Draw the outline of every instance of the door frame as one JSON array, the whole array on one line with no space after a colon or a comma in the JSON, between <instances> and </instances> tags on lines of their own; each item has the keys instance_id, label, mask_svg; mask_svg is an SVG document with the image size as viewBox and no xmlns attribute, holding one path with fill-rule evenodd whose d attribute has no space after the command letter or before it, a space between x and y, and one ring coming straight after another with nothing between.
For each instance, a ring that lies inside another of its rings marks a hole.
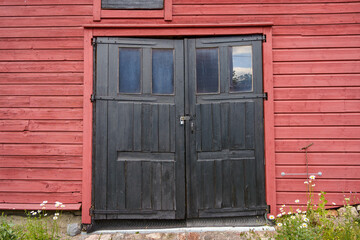
<instances>
[{"instance_id":1,"label":"door frame","mask_svg":"<svg viewBox=\"0 0 360 240\"><path fill-rule=\"evenodd\" d=\"M94 56L92 42L92 37L153 37L151 38L164 37L212 36L264 34L267 38L263 43L263 91L268 94L268 98L264 103L264 131L265 153L265 179L266 201L270 208L270 213L274 214L276 209L275 157L274 109L273 86L273 68L272 45L272 22L260 22L256 23L232 24L232 23L212 25L208 24L160 24L156 25L150 24L141 25L133 24L98 24L84 25L84 67L83 110L83 145L82 194L82 224L92 224L92 219L90 215L90 211L92 204L92 164L93 134L93 104L90 100L93 92L93 75L94 69L93 58Z\"/></svg>"}]
</instances>

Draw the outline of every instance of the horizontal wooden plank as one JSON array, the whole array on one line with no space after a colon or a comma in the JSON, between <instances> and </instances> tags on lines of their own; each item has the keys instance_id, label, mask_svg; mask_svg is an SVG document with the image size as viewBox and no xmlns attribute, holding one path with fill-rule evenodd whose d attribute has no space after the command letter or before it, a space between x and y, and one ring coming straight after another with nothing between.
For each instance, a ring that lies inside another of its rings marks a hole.
<instances>
[{"instance_id":1,"label":"horizontal wooden plank","mask_svg":"<svg viewBox=\"0 0 360 240\"><path fill-rule=\"evenodd\" d=\"M308 197L308 196L306 192L277 192L277 202L279 207L283 204L288 205L284 207L284 209L287 213L289 211L291 206L290 205L295 205L295 200L300 200L300 203L306 204ZM349 197L350 199L350 204L354 204L359 202L357 199L360 199L360 194L339 192L340 193L330 193L326 194L326 198L328 202L329 207L331 207L333 202L338 205L345 205L346 203L344 199L345 197ZM318 205L319 196L315 192L314 199L314 203ZM302 210L307 210L303 206ZM293 211L297 208L292 207Z\"/></svg>"},{"instance_id":2,"label":"horizontal wooden plank","mask_svg":"<svg viewBox=\"0 0 360 240\"><path fill-rule=\"evenodd\" d=\"M28 128L29 121L27 120L0 120L0 131L22 131Z\"/></svg>"},{"instance_id":3,"label":"horizontal wooden plank","mask_svg":"<svg viewBox=\"0 0 360 240\"><path fill-rule=\"evenodd\" d=\"M322 99L326 100L331 99L360 99L360 87L333 87L331 88L274 88L274 96L275 100L291 100L318 99Z\"/></svg>"},{"instance_id":4,"label":"horizontal wooden plank","mask_svg":"<svg viewBox=\"0 0 360 240\"><path fill-rule=\"evenodd\" d=\"M69 85L78 84L83 84L83 73L0 73L0 84L48 84L46 85L53 84ZM65 88L68 86L64 86Z\"/></svg>"},{"instance_id":5,"label":"horizontal wooden plank","mask_svg":"<svg viewBox=\"0 0 360 240\"><path fill-rule=\"evenodd\" d=\"M30 120L28 129L31 131L82 131L83 129L83 125L81 120Z\"/></svg>"},{"instance_id":6,"label":"horizontal wooden plank","mask_svg":"<svg viewBox=\"0 0 360 240\"><path fill-rule=\"evenodd\" d=\"M315 4L233 4L199 5L192 4L190 5L173 5L173 15L230 15L249 14L253 15L258 14L258 15L269 14L298 14L321 13L339 13L354 12L354 9L360 9L360 3L349 3L345 4L337 3L317 3Z\"/></svg>"},{"instance_id":7,"label":"horizontal wooden plank","mask_svg":"<svg viewBox=\"0 0 360 240\"><path fill-rule=\"evenodd\" d=\"M44 61L48 60L53 61L75 60L80 61L78 60L83 60L83 52L84 51L75 49L73 50L63 50L65 49L57 50L25 50L21 49L23 50L0 50L0 61L40 61L38 60Z\"/></svg>"},{"instance_id":8,"label":"horizontal wooden plank","mask_svg":"<svg viewBox=\"0 0 360 240\"><path fill-rule=\"evenodd\" d=\"M69 168L82 168L82 156L43 156L39 155L29 156L25 155L19 156L0 156L0 167L7 168L17 168L20 166L26 168L60 168L64 169Z\"/></svg>"},{"instance_id":9,"label":"horizontal wooden plank","mask_svg":"<svg viewBox=\"0 0 360 240\"><path fill-rule=\"evenodd\" d=\"M83 35L83 28L81 27L50 27L44 28L46 27L35 28L25 27L23 28L0 28L0 38L25 38L46 37L82 37Z\"/></svg>"},{"instance_id":10,"label":"horizontal wooden plank","mask_svg":"<svg viewBox=\"0 0 360 240\"><path fill-rule=\"evenodd\" d=\"M320 36L273 36L273 48L276 49L284 49L282 48L288 49L311 48L329 48L360 47L360 36L356 35L352 36L351 35L347 36L327 36L326 37Z\"/></svg>"},{"instance_id":11,"label":"horizontal wooden plank","mask_svg":"<svg viewBox=\"0 0 360 240\"><path fill-rule=\"evenodd\" d=\"M34 180L0 180L0 192L55 192L59 193L64 192L81 192L81 181L63 181L66 179L59 181Z\"/></svg>"},{"instance_id":12,"label":"horizontal wooden plank","mask_svg":"<svg viewBox=\"0 0 360 240\"><path fill-rule=\"evenodd\" d=\"M48 168L50 169L43 168L45 169L37 168L0 168L0 179L3 180L17 179L34 180L76 180L81 181L81 169L54 169Z\"/></svg>"},{"instance_id":13,"label":"horizontal wooden plank","mask_svg":"<svg viewBox=\"0 0 360 240\"><path fill-rule=\"evenodd\" d=\"M324 74L320 75L274 75L274 87L294 87L317 86L322 86L326 87L331 86L360 86L360 74L337 74L335 75Z\"/></svg>"},{"instance_id":14,"label":"horizontal wooden plank","mask_svg":"<svg viewBox=\"0 0 360 240\"><path fill-rule=\"evenodd\" d=\"M46 200L53 203L57 201L61 202L62 203L66 206L67 204L76 203L80 203L81 201L81 194L79 193L1 193L0 196L0 202L4 204L5 203L16 203L25 204L23 203L32 204L39 204Z\"/></svg>"},{"instance_id":15,"label":"horizontal wooden plank","mask_svg":"<svg viewBox=\"0 0 360 240\"><path fill-rule=\"evenodd\" d=\"M360 192L360 180L354 180L348 179L344 180L336 179L337 180L328 179L324 180L319 178L314 181L315 186L314 187L314 191L324 191L328 193L331 192L351 192L349 191L356 192ZM276 180L276 187L277 191L285 192L296 192L307 191L308 185L304 183L304 179L280 179L280 178Z\"/></svg>"},{"instance_id":16,"label":"horizontal wooden plank","mask_svg":"<svg viewBox=\"0 0 360 240\"><path fill-rule=\"evenodd\" d=\"M345 152L343 151L350 152L360 152L360 140L320 140L309 139L305 140L275 140L275 148L276 152L299 152L301 148L307 146L311 143L315 144L309 148L307 152Z\"/></svg>"},{"instance_id":17,"label":"horizontal wooden plank","mask_svg":"<svg viewBox=\"0 0 360 240\"><path fill-rule=\"evenodd\" d=\"M320 176L314 175L317 177L314 182L316 186L317 179L338 179L338 181L345 181L345 179L355 179L360 180L360 176L358 173L360 169L360 166L309 166L308 170L310 174L311 173L316 173L320 172L323 174ZM276 167L276 179L284 179L288 180L293 179L306 179L306 166L286 166L282 165ZM305 173L305 175L287 175L288 174L296 174L298 173ZM340 188L339 188L339 192L345 190ZM282 176L281 173L285 173L286 175ZM317 188L316 190L320 191L322 190ZM306 188L302 190L306 190Z\"/></svg>"},{"instance_id":18,"label":"horizontal wooden plank","mask_svg":"<svg viewBox=\"0 0 360 240\"><path fill-rule=\"evenodd\" d=\"M13 49L29 49L33 50L40 49L83 49L83 37L54 38L50 37L48 38L0 38L0 49L8 50Z\"/></svg>"},{"instance_id":19,"label":"horizontal wooden plank","mask_svg":"<svg viewBox=\"0 0 360 240\"><path fill-rule=\"evenodd\" d=\"M164 11L162 10L150 10L152 11L146 10L123 10L117 9L119 10L101 10L101 18L115 18L115 19L119 18L128 19L128 18L141 19L162 18L163 20L164 16Z\"/></svg>"},{"instance_id":20,"label":"horizontal wooden plank","mask_svg":"<svg viewBox=\"0 0 360 240\"><path fill-rule=\"evenodd\" d=\"M31 73L38 72L79 72L83 72L83 62L81 61L51 61L53 62L47 61L49 62L0 62L0 71L3 72L33 72Z\"/></svg>"},{"instance_id":21,"label":"horizontal wooden plank","mask_svg":"<svg viewBox=\"0 0 360 240\"><path fill-rule=\"evenodd\" d=\"M350 0L242 0L241 3L252 4L275 3L273 4L286 3L309 3L307 4L315 3L319 3L326 2L324 3L339 2L347 2L345 3L352 2L356 2L358 1ZM173 4L179 5L182 4L220 4L218 3L224 4L228 4L239 3L239 1L237 0L173 0ZM17 1L21 1L19 0L14 0ZM6 0L9 1L11 0Z\"/></svg>"},{"instance_id":22,"label":"horizontal wooden plank","mask_svg":"<svg viewBox=\"0 0 360 240\"><path fill-rule=\"evenodd\" d=\"M1 26L5 28L8 27L70 27L81 26L85 24L89 24L93 23L93 17L91 16L53 16L49 17L2 17Z\"/></svg>"},{"instance_id":23,"label":"horizontal wooden plank","mask_svg":"<svg viewBox=\"0 0 360 240\"><path fill-rule=\"evenodd\" d=\"M47 119L61 119L82 120L83 116L82 115L82 109L78 108L75 109L71 108L0 108L0 119L8 119L13 120L20 119L24 120Z\"/></svg>"},{"instance_id":24,"label":"horizontal wooden plank","mask_svg":"<svg viewBox=\"0 0 360 240\"><path fill-rule=\"evenodd\" d=\"M92 5L78 5L74 6L68 5L49 5L29 6L24 6L18 5L20 6L0 6L0 15L4 17L7 16L17 16L21 17L32 16L92 16Z\"/></svg>"},{"instance_id":25,"label":"horizontal wooden plank","mask_svg":"<svg viewBox=\"0 0 360 240\"><path fill-rule=\"evenodd\" d=\"M7 210L38 210L43 208L38 204L40 203L35 204L19 203L0 203L0 209ZM79 210L81 206L81 204L80 203L76 204L72 203L64 205L66 207L61 208L61 210L65 210L69 211L74 210ZM45 207L46 210L58 210L59 208L60 207L55 207L55 204L53 203L48 203Z\"/></svg>"},{"instance_id":26,"label":"horizontal wooden plank","mask_svg":"<svg viewBox=\"0 0 360 240\"><path fill-rule=\"evenodd\" d=\"M324 166L332 165L342 165L340 166L349 165L360 165L359 158L360 160L360 153L332 153L325 152L321 153L308 153L308 165L326 165ZM306 161L304 152L299 152L295 153L275 153L276 165L305 165Z\"/></svg>"},{"instance_id":27,"label":"horizontal wooden plank","mask_svg":"<svg viewBox=\"0 0 360 240\"><path fill-rule=\"evenodd\" d=\"M29 107L30 105L30 97L28 96L0 96L0 107L18 107L16 106Z\"/></svg>"},{"instance_id":28,"label":"horizontal wooden plank","mask_svg":"<svg viewBox=\"0 0 360 240\"><path fill-rule=\"evenodd\" d=\"M276 127L275 130L275 138L280 139L301 139L305 138L318 139L318 138L325 139L360 139L360 127Z\"/></svg>"},{"instance_id":29,"label":"horizontal wooden plank","mask_svg":"<svg viewBox=\"0 0 360 240\"><path fill-rule=\"evenodd\" d=\"M82 131L82 121L80 120L0 120L0 131L22 131L26 130L33 131Z\"/></svg>"},{"instance_id":30,"label":"horizontal wooden plank","mask_svg":"<svg viewBox=\"0 0 360 240\"><path fill-rule=\"evenodd\" d=\"M281 62L275 62L273 65L274 74L308 74L321 73L325 74L334 73L336 74L341 73L360 73L359 64L360 66L360 61L333 61L331 62L285 62L287 63Z\"/></svg>"},{"instance_id":31,"label":"horizontal wooden plank","mask_svg":"<svg viewBox=\"0 0 360 240\"><path fill-rule=\"evenodd\" d=\"M0 144L0 155L15 156L22 156L26 155L30 156L39 155L46 155L67 156L65 155L72 156L81 156L82 152L82 145L76 144L78 145L62 144Z\"/></svg>"},{"instance_id":32,"label":"horizontal wooden plank","mask_svg":"<svg viewBox=\"0 0 360 240\"><path fill-rule=\"evenodd\" d=\"M275 126L307 126L311 125L316 126L327 126L331 125L336 126L352 126L350 125L356 126L360 126L360 114L356 113L346 113L342 114L275 114Z\"/></svg>"},{"instance_id":33,"label":"horizontal wooden plank","mask_svg":"<svg viewBox=\"0 0 360 240\"><path fill-rule=\"evenodd\" d=\"M274 101L274 109L276 113L308 113L315 112L313 113L322 112L326 113L343 112L360 112L360 100L333 100L311 101Z\"/></svg>"},{"instance_id":34,"label":"horizontal wooden plank","mask_svg":"<svg viewBox=\"0 0 360 240\"><path fill-rule=\"evenodd\" d=\"M82 85L66 85L66 88L62 85L5 85L0 87L0 96L3 95L13 96L17 95L22 96L28 96L26 95L33 96L45 95L54 96L81 96L83 93L83 89Z\"/></svg>"},{"instance_id":35,"label":"horizontal wooden plank","mask_svg":"<svg viewBox=\"0 0 360 240\"><path fill-rule=\"evenodd\" d=\"M285 49L273 50L273 60L278 62L299 61L321 61L344 60L356 60L360 59L360 48L339 48L335 49L298 49L294 50L294 49L289 50L289 49L283 50ZM0 53L1 55L1 50Z\"/></svg>"},{"instance_id":36,"label":"horizontal wooden plank","mask_svg":"<svg viewBox=\"0 0 360 240\"><path fill-rule=\"evenodd\" d=\"M83 98L81 97L73 97L75 96L67 97L32 97L31 95L30 100L30 107L82 107L83 105Z\"/></svg>"},{"instance_id":37,"label":"horizontal wooden plank","mask_svg":"<svg viewBox=\"0 0 360 240\"><path fill-rule=\"evenodd\" d=\"M271 14L267 15L207 15L185 16L173 16L173 20L172 23L188 23L190 24L195 22L198 23L225 23L223 22L232 23L236 23L243 22L241 23L264 22L272 22L275 26L288 25L303 25L326 24L337 24L358 23L360 22L358 13L338 13L336 14L316 14L296 15L292 14L286 15L275 15ZM147 23L157 23L155 19L149 19ZM112 21L104 21L104 23L115 23ZM359 46L358 42L356 46ZM343 45L338 47L344 47Z\"/></svg>"},{"instance_id":38,"label":"horizontal wooden plank","mask_svg":"<svg viewBox=\"0 0 360 240\"><path fill-rule=\"evenodd\" d=\"M273 32L274 36L279 35L295 35L302 36L327 36L350 35L358 35L358 34L360 30L360 25L358 24L342 24L334 25L329 24L327 25L321 25L293 26L274 26L273 28Z\"/></svg>"},{"instance_id":39,"label":"horizontal wooden plank","mask_svg":"<svg viewBox=\"0 0 360 240\"><path fill-rule=\"evenodd\" d=\"M59 143L78 144L82 144L82 132L35 132L25 131L23 132L0 132L0 143L25 143L23 144L30 143Z\"/></svg>"},{"instance_id":40,"label":"horizontal wooden plank","mask_svg":"<svg viewBox=\"0 0 360 240\"><path fill-rule=\"evenodd\" d=\"M52 1L46 0L25 0L27 1L21 0L0 0L0 5L8 6L15 5L71 5L88 4L92 5L92 0L50 0Z\"/></svg>"}]
</instances>

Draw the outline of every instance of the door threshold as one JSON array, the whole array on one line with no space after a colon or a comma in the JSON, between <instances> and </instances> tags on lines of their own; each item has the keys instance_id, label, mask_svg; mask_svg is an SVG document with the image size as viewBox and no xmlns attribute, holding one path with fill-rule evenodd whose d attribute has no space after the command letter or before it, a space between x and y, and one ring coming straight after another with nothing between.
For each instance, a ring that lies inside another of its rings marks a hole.
<instances>
[{"instance_id":1,"label":"door threshold","mask_svg":"<svg viewBox=\"0 0 360 240\"><path fill-rule=\"evenodd\" d=\"M262 228L270 223L265 219L264 215L259 215L257 216L227 217L228 218L203 218L197 219L175 220L102 220L94 221L90 231L88 232L100 232L104 233L107 231L125 232L135 233L139 231L148 231L157 232L162 231L173 232L174 230L182 232L187 231L203 231L202 228L206 231L249 231L243 229L256 228ZM263 230L255 230L259 232Z\"/></svg>"},{"instance_id":2,"label":"door threshold","mask_svg":"<svg viewBox=\"0 0 360 240\"><path fill-rule=\"evenodd\" d=\"M174 233L197 232L242 232L257 231L275 231L275 228L270 226L264 225L265 226L233 227L183 227L179 228L153 229L142 229L120 230L99 230L92 233L90 234L113 234L117 233L130 234L137 234L160 233ZM85 231L83 234L86 235Z\"/></svg>"}]
</instances>

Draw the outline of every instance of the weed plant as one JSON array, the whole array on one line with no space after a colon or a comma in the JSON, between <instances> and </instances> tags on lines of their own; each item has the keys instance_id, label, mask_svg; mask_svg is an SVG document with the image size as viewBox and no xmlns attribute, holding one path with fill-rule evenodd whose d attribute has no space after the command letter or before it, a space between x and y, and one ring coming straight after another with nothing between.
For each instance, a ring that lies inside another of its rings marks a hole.
<instances>
[{"instance_id":1,"label":"weed plant","mask_svg":"<svg viewBox=\"0 0 360 240\"><path fill-rule=\"evenodd\" d=\"M15 225L3 214L0 220L0 240L56 240L60 239L60 234L59 230L58 219L60 216L61 208L65 207L62 203L58 202L55 203L55 207L58 209L53 216L48 216L48 213L46 211L46 207L47 201L44 201L41 205L40 203L41 210L33 211L24 211L27 217L25 222L19 225ZM48 221L51 217L52 217L52 220Z\"/></svg>"},{"instance_id":2,"label":"weed plant","mask_svg":"<svg viewBox=\"0 0 360 240\"><path fill-rule=\"evenodd\" d=\"M290 208L290 212L284 212L285 204L280 209L281 214L278 214L276 220L274 216L270 216L277 224L276 234L274 235L275 239L282 240L313 240L355 240L360 239L360 217L351 213L351 207L349 203L350 198L345 198L345 213L338 217L333 216L324 208L328 202L325 197L326 193L324 192L319 193L319 200L318 207L314 202L314 196L315 176L313 175L303 184L308 184L308 198L306 211L301 211L299 208L294 211ZM295 203L299 203L299 200L295 200Z\"/></svg>"}]
</instances>

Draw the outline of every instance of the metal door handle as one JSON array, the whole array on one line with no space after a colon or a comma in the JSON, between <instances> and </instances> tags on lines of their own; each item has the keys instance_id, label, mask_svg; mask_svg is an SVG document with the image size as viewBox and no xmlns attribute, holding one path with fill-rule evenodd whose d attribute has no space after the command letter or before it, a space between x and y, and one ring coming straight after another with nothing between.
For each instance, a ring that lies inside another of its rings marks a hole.
<instances>
[{"instance_id":1,"label":"metal door handle","mask_svg":"<svg viewBox=\"0 0 360 240\"><path fill-rule=\"evenodd\" d=\"M190 126L191 128L191 133L193 134L195 130L195 126L194 122L191 122Z\"/></svg>"}]
</instances>

